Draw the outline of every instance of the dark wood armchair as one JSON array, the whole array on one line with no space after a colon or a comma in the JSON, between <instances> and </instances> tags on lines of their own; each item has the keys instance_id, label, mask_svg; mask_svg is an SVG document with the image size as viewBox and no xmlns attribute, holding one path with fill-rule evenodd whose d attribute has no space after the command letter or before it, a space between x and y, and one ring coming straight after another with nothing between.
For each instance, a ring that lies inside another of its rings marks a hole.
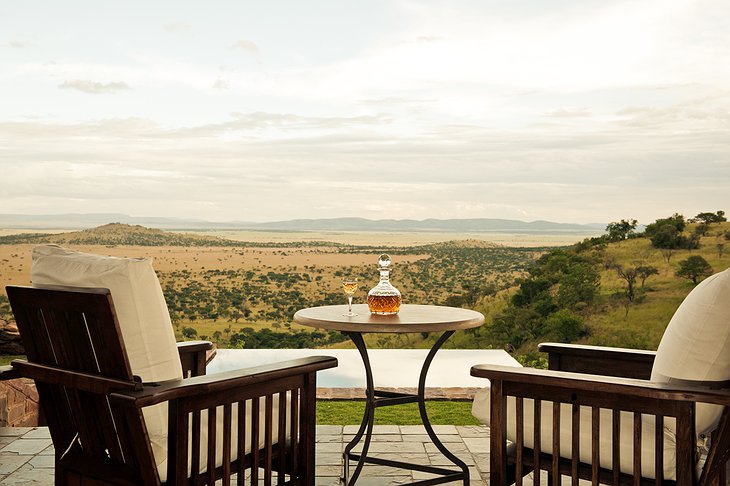
<instances>
[{"instance_id":1,"label":"dark wood armchair","mask_svg":"<svg viewBox=\"0 0 730 486\"><path fill-rule=\"evenodd\" d=\"M664 484L695 485L725 484L725 464L730 454L730 432L728 412L730 389L718 389L705 383L688 383L664 384L648 381L656 352L559 344L541 344L540 350L549 353L549 370L480 365L471 368L472 375L489 379L491 383L490 412L490 481L492 485L522 484L522 477L533 471L534 484L540 485L540 471L548 471L548 484L561 484L561 476L570 476L574 485L580 479L591 480L593 484ZM696 446L694 418L697 401L725 406L719 424L709 441L709 454L701 456ZM665 475L665 463L668 459L677 463L670 480ZM631 430L629 450L620 450L626 443L619 434ZM674 437L673 458L666 458L670 437ZM650 474L646 474L647 449L651 457ZM646 423L652 424L653 434L646 434ZM674 432L668 438L664 426L670 427ZM581 452L588 449L588 460L581 458ZM608 457L602 457L608 443ZM625 472L627 462L632 472ZM605 418L610 424L604 428Z\"/></svg>"},{"instance_id":2,"label":"dark wood armchair","mask_svg":"<svg viewBox=\"0 0 730 486\"><path fill-rule=\"evenodd\" d=\"M259 476L267 483L314 485L314 468L316 371L337 366L336 358L315 357L206 376L203 367L211 344L198 342L181 346L181 361L187 378L145 384L132 372L110 293L107 289L53 289L10 286L7 292L26 350L27 361L15 360L3 375L31 377L35 380L55 448L56 484L103 485L213 484L220 479L227 485L236 474L238 484L259 485ZM158 451L153 451L145 411L161 403L167 415L165 460L160 464ZM245 478L248 469L250 484Z\"/></svg>"}]
</instances>

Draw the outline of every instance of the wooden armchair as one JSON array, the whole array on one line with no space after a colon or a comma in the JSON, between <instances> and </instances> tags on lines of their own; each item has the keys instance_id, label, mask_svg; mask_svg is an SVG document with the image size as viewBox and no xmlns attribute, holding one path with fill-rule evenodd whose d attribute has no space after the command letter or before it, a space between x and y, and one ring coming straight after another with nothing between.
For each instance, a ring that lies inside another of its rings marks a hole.
<instances>
[{"instance_id":1,"label":"wooden armchair","mask_svg":"<svg viewBox=\"0 0 730 486\"><path fill-rule=\"evenodd\" d=\"M725 470L730 450L730 269L706 280L687 297L673 317L656 352L579 345L543 344L539 348L549 354L549 370L482 365L472 366L471 375L490 379L489 399L474 404L475 411L486 412L490 429L490 481L492 485L522 484L522 477L532 472L534 484L540 484L540 471L548 471L548 484L561 484L562 476L569 476L573 485L580 479L591 480L593 484L664 484L695 485L726 484Z\"/></svg>"},{"instance_id":2,"label":"wooden armchair","mask_svg":"<svg viewBox=\"0 0 730 486\"><path fill-rule=\"evenodd\" d=\"M235 474L239 485L271 484L314 485L316 371L337 366L335 358L315 357L206 376L203 371L209 344L199 342L177 346L159 283L149 260L105 258L47 246L34 249L32 275L34 287L6 287L7 293L26 351L28 361L15 360L4 375L32 377L36 382L42 408L54 443L56 484L105 485L214 484L218 480L227 485Z\"/></svg>"},{"instance_id":3,"label":"wooden armchair","mask_svg":"<svg viewBox=\"0 0 730 486\"><path fill-rule=\"evenodd\" d=\"M131 370L109 291L105 289L79 289L71 290L7 287L8 296L26 349L28 361L12 361L12 372L35 379L56 452L56 484L151 484L213 484L218 478L228 485L232 474L237 474L241 485L247 469L251 470L251 484L258 484L258 467L263 468L263 478L268 485L276 474L280 484L314 484L314 418L316 386L316 371L337 366L334 358L308 358L232 372L145 384ZM167 406L167 440L165 469L156 464L143 409L158 404ZM208 346L197 343L186 350L198 353ZM224 426L217 426L220 416Z\"/></svg>"}]
</instances>

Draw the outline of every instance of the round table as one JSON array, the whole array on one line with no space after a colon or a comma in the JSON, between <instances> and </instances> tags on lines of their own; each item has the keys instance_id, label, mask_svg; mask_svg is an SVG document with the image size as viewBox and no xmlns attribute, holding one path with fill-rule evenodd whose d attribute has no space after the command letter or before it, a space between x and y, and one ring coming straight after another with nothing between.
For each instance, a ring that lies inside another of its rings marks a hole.
<instances>
[{"instance_id":1,"label":"round table","mask_svg":"<svg viewBox=\"0 0 730 486\"><path fill-rule=\"evenodd\" d=\"M355 316L347 316L347 305L340 305L316 307L299 310L294 316L294 322L303 325L342 332L353 341L362 358L366 375L366 407L359 430L345 448L343 455L344 462L343 481L346 486L354 485L365 463L375 464L425 472L442 476L436 483L462 481L465 486L469 484L469 467L445 447L433 430L426 412L425 401L425 385L427 373L434 356L444 343L456 330L474 328L484 324L484 316L479 312L460 308L425 305L402 305L398 314L385 316L371 314L366 304L352 305ZM372 437L375 409L384 406L400 405L406 403L418 403L421 419L429 437L442 454L462 470L458 471L427 465L410 463L366 456ZM366 333L409 333L413 332L443 332L425 358L420 374L417 394L402 393L375 389L372 372L366 346L362 335ZM359 454L351 452L364 436L363 452ZM349 465L352 460L357 461L357 466L349 478Z\"/></svg>"}]
</instances>

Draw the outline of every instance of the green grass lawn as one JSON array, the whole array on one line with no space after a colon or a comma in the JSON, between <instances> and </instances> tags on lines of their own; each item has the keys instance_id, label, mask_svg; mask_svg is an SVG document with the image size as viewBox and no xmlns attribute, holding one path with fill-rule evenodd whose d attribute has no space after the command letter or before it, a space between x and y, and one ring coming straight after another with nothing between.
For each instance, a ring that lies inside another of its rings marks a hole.
<instances>
[{"instance_id":1,"label":"green grass lawn","mask_svg":"<svg viewBox=\"0 0 730 486\"><path fill-rule=\"evenodd\" d=\"M362 400L355 401L349 400L319 400L317 404L317 423L324 425L359 425L362 420L365 404ZM428 401L426 406L430 421L435 425L481 425L471 414L471 401ZM417 403L378 408L375 413L375 425L422 425Z\"/></svg>"},{"instance_id":2,"label":"green grass lawn","mask_svg":"<svg viewBox=\"0 0 730 486\"><path fill-rule=\"evenodd\" d=\"M8 365L14 359L25 359L25 356L19 355L0 355L0 366Z\"/></svg>"}]
</instances>

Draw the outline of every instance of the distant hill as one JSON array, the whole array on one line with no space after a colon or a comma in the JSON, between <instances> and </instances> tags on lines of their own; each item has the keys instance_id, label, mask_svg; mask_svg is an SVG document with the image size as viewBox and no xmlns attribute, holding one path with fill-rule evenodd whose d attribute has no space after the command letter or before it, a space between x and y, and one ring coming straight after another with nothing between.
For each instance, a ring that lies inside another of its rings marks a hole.
<instances>
[{"instance_id":1,"label":"distant hill","mask_svg":"<svg viewBox=\"0 0 730 486\"><path fill-rule=\"evenodd\" d=\"M361 218L301 219L260 223L235 221L229 222L212 222L201 220L173 218L135 217L122 214L75 214L41 215L0 214L0 228L79 229L99 226L112 221L133 225L142 225L153 228L187 230L228 229L271 231L354 231L377 232L445 232L476 233L573 234L597 235L604 232L605 224L576 224L541 221L526 222L517 220L481 218L465 219L431 219L419 220L403 219L399 220L393 219L373 220Z\"/></svg>"},{"instance_id":2,"label":"distant hill","mask_svg":"<svg viewBox=\"0 0 730 486\"><path fill-rule=\"evenodd\" d=\"M54 234L27 233L0 237L0 244L19 244L28 243L32 244L51 243L66 245L122 245L145 246L238 246L242 243L215 237L211 237L188 234L171 233L158 229L154 229L118 223L112 223L95 228L74 232Z\"/></svg>"},{"instance_id":3,"label":"distant hill","mask_svg":"<svg viewBox=\"0 0 730 486\"><path fill-rule=\"evenodd\" d=\"M248 227L258 229L304 231L309 230L332 231L352 231L447 232L458 232L462 233L477 232L510 233L601 233L606 226L601 224L591 225L560 223L544 221L525 222L516 220L479 218L475 219L452 219L398 220L394 219L372 220L361 218L336 218L332 219L304 219L252 224Z\"/></svg>"}]
</instances>

